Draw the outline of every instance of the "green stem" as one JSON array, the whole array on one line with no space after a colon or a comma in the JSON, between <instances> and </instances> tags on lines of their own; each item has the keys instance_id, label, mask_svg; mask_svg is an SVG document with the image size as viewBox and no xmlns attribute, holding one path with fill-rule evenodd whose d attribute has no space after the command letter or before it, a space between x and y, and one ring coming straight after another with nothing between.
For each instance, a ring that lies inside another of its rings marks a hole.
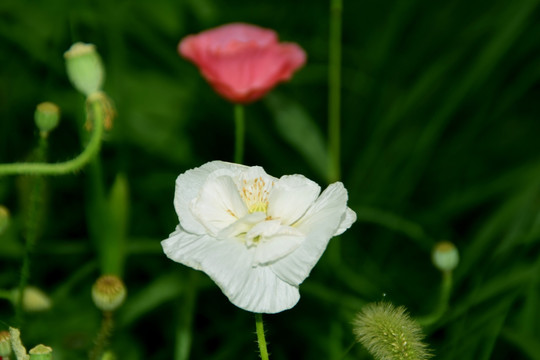
<instances>
[{"instance_id":1,"label":"green stem","mask_svg":"<svg viewBox=\"0 0 540 360\"><path fill-rule=\"evenodd\" d=\"M243 163L244 151L245 126L245 116L244 105L236 104L234 108L235 122L235 147L234 162L239 164Z\"/></svg>"},{"instance_id":2,"label":"green stem","mask_svg":"<svg viewBox=\"0 0 540 360\"><path fill-rule=\"evenodd\" d=\"M76 157L68 161L56 163L46 163L42 162L30 163L20 163L0 164L0 176L7 175L23 174L42 175L61 175L76 171L82 168L93 157L98 153L100 147L104 129L104 111L99 100L94 100L89 104L94 115L93 132L89 142L85 149Z\"/></svg>"},{"instance_id":3,"label":"green stem","mask_svg":"<svg viewBox=\"0 0 540 360\"><path fill-rule=\"evenodd\" d=\"M23 319L23 305L24 291L27 287L30 276L31 257L40 231L40 228L43 224L45 188L45 179L41 176L28 176L24 183L29 188L22 191L28 191L28 197L25 201L26 205L26 212L25 227L23 235L25 242L24 253L18 289L18 295L15 308L16 320L19 327L22 327ZM40 137L39 144L34 155L38 161L46 161L47 143L46 137Z\"/></svg>"},{"instance_id":4,"label":"green stem","mask_svg":"<svg viewBox=\"0 0 540 360\"><path fill-rule=\"evenodd\" d=\"M341 86L341 49L342 15L343 5L342 0L331 0L330 9L329 57L329 122L328 126L329 142L329 182L334 182L339 180L341 176L340 163L340 108Z\"/></svg>"},{"instance_id":5,"label":"green stem","mask_svg":"<svg viewBox=\"0 0 540 360\"><path fill-rule=\"evenodd\" d=\"M259 349L261 359L264 360L268 360L269 358L264 331L264 328L262 318L262 314L258 313L255 314L256 324L256 330Z\"/></svg>"},{"instance_id":6,"label":"green stem","mask_svg":"<svg viewBox=\"0 0 540 360\"><path fill-rule=\"evenodd\" d=\"M442 281L440 293L439 302L435 308L432 313L422 317L417 318L418 323L423 327L427 327L432 325L442 318L449 306L449 302L453 283L452 272L450 271L444 271L442 274Z\"/></svg>"},{"instance_id":7,"label":"green stem","mask_svg":"<svg viewBox=\"0 0 540 360\"><path fill-rule=\"evenodd\" d=\"M101 327L99 332L94 342L94 347L91 351L89 356L90 360L96 360L101 359L101 356L107 347L114 328L113 313L108 311L103 313L103 317Z\"/></svg>"}]
</instances>

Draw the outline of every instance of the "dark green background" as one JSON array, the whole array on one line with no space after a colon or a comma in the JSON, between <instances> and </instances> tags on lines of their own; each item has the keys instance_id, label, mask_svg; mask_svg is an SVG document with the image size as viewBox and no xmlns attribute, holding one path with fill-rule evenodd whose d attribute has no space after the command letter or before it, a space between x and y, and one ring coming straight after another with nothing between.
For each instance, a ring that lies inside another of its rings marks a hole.
<instances>
[{"instance_id":1,"label":"dark green background","mask_svg":"<svg viewBox=\"0 0 540 360\"><path fill-rule=\"evenodd\" d=\"M449 312L435 327L428 329L428 340L438 359L539 359L540 251L540 30L538 0L425 1L345 1L343 18L342 169L352 208L358 213L358 222L338 240L342 255L337 265L327 252L300 290L302 298L293 310L265 318L272 359L340 359L353 340L350 322L363 303L385 299L407 307L414 316L427 315L437 303L440 275L430 262L430 249L437 240L452 240L462 253ZM240 21L275 29L282 40L298 42L308 53L308 65L262 101L247 106L246 164L263 166L270 175L301 173L324 185L327 102L328 29L329 3L321 1L255 1L169 0L138 1L2 0L0 4L0 163L23 161L36 145L38 136L32 121L36 104L51 100L62 108L61 126L50 135L50 161L69 160L80 151L79 131L84 114L84 98L69 85L62 55L76 40L96 44L107 70L105 89L117 106L118 116L101 152L105 183L109 187L118 173L125 173L130 190L128 244L125 278L129 293L112 342L119 359L172 359L186 282L194 271L165 258L159 244L178 223L173 207L174 180L181 172L214 159L232 161L234 138L233 107L213 92L193 65L178 56L176 48L181 37L226 23ZM85 203L85 171L77 174L49 179L48 214L33 258L30 282L50 293L56 304L51 312L27 316L22 335L28 348L41 342L55 347L56 359L84 359L101 320L88 295L97 274L94 249L88 239ZM192 359L257 359L253 316L231 305L214 284L201 274L194 317ZM24 206L25 183L14 177L0 178L0 202L9 207L14 219L9 232L0 237L0 289L17 286L22 253L20 230ZM360 345L355 346L344 359L369 359ZM0 318L9 324L14 311L2 300Z\"/></svg>"}]
</instances>

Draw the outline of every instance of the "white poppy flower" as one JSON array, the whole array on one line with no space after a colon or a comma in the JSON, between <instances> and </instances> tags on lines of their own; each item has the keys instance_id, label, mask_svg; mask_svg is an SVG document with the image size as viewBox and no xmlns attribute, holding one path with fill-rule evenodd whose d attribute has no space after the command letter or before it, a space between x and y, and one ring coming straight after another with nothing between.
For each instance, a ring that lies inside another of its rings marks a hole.
<instances>
[{"instance_id":1,"label":"white poppy flower","mask_svg":"<svg viewBox=\"0 0 540 360\"><path fill-rule=\"evenodd\" d=\"M212 278L234 305L249 311L259 313L275 313L292 308L299 300L299 287L321 256L331 238L344 232L356 219L356 215L347 205L348 194L341 182L332 184L320 194L320 186L301 175L284 176L278 179L269 175L259 166L251 167L218 161L212 161L182 174L177 178L174 203L180 222L176 230L162 244L165 254L175 261L205 272Z\"/></svg>"}]
</instances>

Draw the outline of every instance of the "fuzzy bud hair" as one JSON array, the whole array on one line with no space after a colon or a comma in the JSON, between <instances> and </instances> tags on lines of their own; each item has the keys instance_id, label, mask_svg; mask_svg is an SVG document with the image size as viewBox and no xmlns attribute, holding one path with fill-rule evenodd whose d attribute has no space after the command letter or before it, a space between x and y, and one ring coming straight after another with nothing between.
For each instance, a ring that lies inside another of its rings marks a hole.
<instances>
[{"instance_id":1,"label":"fuzzy bud hair","mask_svg":"<svg viewBox=\"0 0 540 360\"><path fill-rule=\"evenodd\" d=\"M366 305L353 321L354 331L357 339L371 354L376 360L423 360L428 359L432 356L427 347L422 341L424 337L420 326L407 313L405 307L401 306L397 308L390 303L383 302L379 303L373 303Z\"/></svg>"}]
</instances>

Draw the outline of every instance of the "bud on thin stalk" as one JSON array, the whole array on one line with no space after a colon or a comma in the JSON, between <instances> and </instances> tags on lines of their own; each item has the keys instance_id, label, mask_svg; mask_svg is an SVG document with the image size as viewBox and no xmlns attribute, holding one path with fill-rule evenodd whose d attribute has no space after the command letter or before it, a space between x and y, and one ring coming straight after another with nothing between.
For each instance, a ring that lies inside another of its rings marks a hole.
<instances>
[{"instance_id":1,"label":"bud on thin stalk","mask_svg":"<svg viewBox=\"0 0 540 360\"><path fill-rule=\"evenodd\" d=\"M122 304L126 296L126 289L121 279L114 275L102 275L95 283L92 288L92 298L97 308L103 311L114 311Z\"/></svg>"},{"instance_id":2,"label":"bud on thin stalk","mask_svg":"<svg viewBox=\"0 0 540 360\"><path fill-rule=\"evenodd\" d=\"M56 128L59 122L60 115L60 111L58 106L51 102L43 102L38 105L35 112L35 117L34 115L36 125L40 131L41 137L47 137L49 132Z\"/></svg>"}]
</instances>

